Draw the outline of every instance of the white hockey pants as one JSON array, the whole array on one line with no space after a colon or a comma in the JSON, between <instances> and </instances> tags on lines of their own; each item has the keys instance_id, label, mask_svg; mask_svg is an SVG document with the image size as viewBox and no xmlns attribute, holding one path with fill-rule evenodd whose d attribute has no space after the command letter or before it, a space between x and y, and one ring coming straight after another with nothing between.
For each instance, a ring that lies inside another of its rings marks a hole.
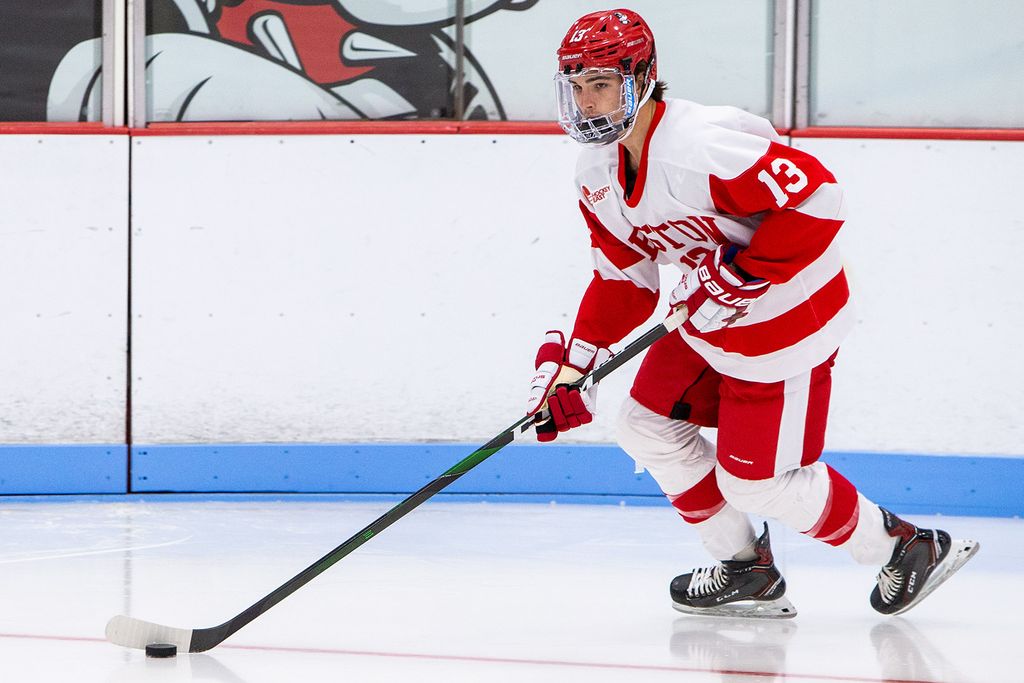
<instances>
[{"instance_id":1,"label":"white hockey pants","mask_svg":"<svg viewBox=\"0 0 1024 683\"><path fill-rule=\"evenodd\" d=\"M684 519L693 525L706 549L716 560L728 559L749 547L756 537L746 513L772 518L797 531L847 550L857 563L883 565L890 559L895 540L885 532L880 510L834 470L819 462L787 471L768 479L746 480L734 476L718 465L714 445L699 434L699 426L657 414L630 397L623 404L618 423L618 443L637 463L648 471Z\"/></svg>"}]
</instances>

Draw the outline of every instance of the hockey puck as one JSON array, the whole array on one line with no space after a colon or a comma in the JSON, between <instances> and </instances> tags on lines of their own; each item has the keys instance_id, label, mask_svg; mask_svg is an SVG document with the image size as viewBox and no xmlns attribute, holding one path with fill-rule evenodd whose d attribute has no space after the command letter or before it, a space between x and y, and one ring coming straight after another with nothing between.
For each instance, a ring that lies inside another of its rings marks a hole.
<instances>
[{"instance_id":1,"label":"hockey puck","mask_svg":"<svg viewBox=\"0 0 1024 683\"><path fill-rule=\"evenodd\" d=\"M166 658L175 657L177 653L177 646L173 644L159 643L150 644L145 647L145 653L147 657L160 658Z\"/></svg>"}]
</instances>

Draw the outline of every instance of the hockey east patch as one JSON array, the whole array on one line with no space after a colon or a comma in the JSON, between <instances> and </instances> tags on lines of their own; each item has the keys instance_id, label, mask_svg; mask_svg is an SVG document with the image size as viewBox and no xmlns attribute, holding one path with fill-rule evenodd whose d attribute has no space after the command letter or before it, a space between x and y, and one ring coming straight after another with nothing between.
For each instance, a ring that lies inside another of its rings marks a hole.
<instances>
[{"instance_id":1,"label":"hockey east patch","mask_svg":"<svg viewBox=\"0 0 1024 683\"><path fill-rule=\"evenodd\" d=\"M595 191L591 192L587 186L583 185L582 190L584 197L590 205L594 205L597 203L606 199L611 190L611 186L607 185Z\"/></svg>"}]
</instances>

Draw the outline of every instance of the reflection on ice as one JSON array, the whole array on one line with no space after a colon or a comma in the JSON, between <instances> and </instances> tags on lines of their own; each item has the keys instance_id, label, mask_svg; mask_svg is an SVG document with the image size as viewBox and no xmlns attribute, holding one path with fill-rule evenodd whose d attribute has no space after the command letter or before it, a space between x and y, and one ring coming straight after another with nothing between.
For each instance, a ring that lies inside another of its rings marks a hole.
<instances>
[{"instance_id":1,"label":"reflection on ice","mask_svg":"<svg viewBox=\"0 0 1024 683\"><path fill-rule=\"evenodd\" d=\"M764 681L784 680L786 671L786 653L788 644L798 629L798 619L743 619L687 616L673 620L670 647L673 657L697 669L719 673L723 681L733 682L737 673L749 673Z\"/></svg>"},{"instance_id":2,"label":"reflection on ice","mask_svg":"<svg viewBox=\"0 0 1024 683\"><path fill-rule=\"evenodd\" d=\"M962 673L913 623L909 618L896 617L881 622L872 627L870 634L871 642L875 649L883 676L887 679L931 681L959 681L982 680Z\"/></svg>"}]
</instances>

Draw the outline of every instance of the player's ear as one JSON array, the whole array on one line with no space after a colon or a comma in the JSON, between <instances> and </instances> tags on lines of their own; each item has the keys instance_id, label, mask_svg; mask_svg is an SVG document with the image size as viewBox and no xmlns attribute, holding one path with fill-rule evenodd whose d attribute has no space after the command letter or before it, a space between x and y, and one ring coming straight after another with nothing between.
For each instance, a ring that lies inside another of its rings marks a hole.
<instances>
[{"instance_id":1,"label":"player's ear","mask_svg":"<svg viewBox=\"0 0 1024 683\"><path fill-rule=\"evenodd\" d=\"M645 77L647 73L647 61L642 61L638 63L634 73L636 85L636 91L638 96L644 92L647 85Z\"/></svg>"}]
</instances>

